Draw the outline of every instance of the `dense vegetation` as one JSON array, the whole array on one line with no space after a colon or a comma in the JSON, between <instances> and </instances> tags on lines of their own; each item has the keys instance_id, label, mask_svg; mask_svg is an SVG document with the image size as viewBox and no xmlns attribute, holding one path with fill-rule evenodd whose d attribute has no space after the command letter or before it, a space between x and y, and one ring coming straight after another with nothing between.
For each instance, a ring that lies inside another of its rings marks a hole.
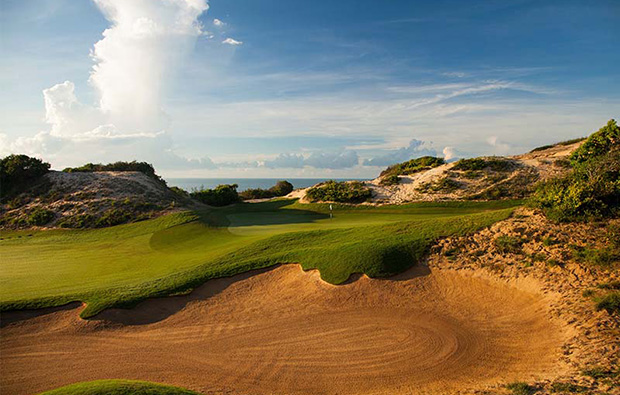
<instances>
[{"instance_id":1,"label":"dense vegetation","mask_svg":"<svg viewBox=\"0 0 620 395\"><path fill-rule=\"evenodd\" d=\"M384 186L388 186L397 185L400 183L400 179L398 175L394 174L389 174L383 177L382 177L379 183L380 185Z\"/></svg>"},{"instance_id":2,"label":"dense vegetation","mask_svg":"<svg viewBox=\"0 0 620 395\"><path fill-rule=\"evenodd\" d=\"M236 184L222 184L224 185L219 185L215 188L211 189L201 189L190 192L190 197L191 197L203 203L211 206L220 207L240 202L241 199L237 191L238 185Z\"/></svg>"},{"instance_id":3,"label":"dense vegetation","mask_svg":"<svg viewBox=\"0 0 620 395\"><path fill-rule=\"evenodd\" d=\"M117 171L121 172L126 171L131 171L140 172L152 178L161 183L165 184L165 181L155 173L154 167L150 164L146 162L139 162L135 161L127 162L121 161L108 164L98 164L88 163L82 166L73 168L69 167L62 170L65 172L92 172L113 171Z\"/></svg>"},{"instance_id":4,"label":"dense vegetation","mask_svg":"<svg viewBox=\"0 0 620 395\"><path fill-rule=\"evenodd\" d=\"M492 157L488 158L480 158L460 159L452 168L452 170L463 171L478 171L487 169L488 170L500 172L507 171L511 171L515 166L514 162L508 159L496 157Z\"/></svg>"},{"instance_id":5,"label":"dense vegetation","mask_svg":"<svg viewBox=\"0 0 620 395\"><path fill-rule=\"evenodd\" d=\"M380 177L384 178L385 177L396 175L405 175L412 174L426 170L445 164L445 159L429 156L425 156L391 166L381 172Z\"/></svg>"},{"instance_id":6,"label":"dense vegetation","mask_svg":"<svg viewBox=\"0 0 620 395\"><path fill-rule=\"evenodd\" d=\"M349 182L339 182L330 180L309 189L306 194L306 198L311 202L324 201L347 203L360 203L366 201L372 197L372 191L361 182L357 181Z\"/></svg>"},{"instance_id":7,"label":"dense vegetation","mask_svg":"<svg viewBox=\"0 0 620 395\"><path fill-rule=\"evenodd\" d=\"M0 160L0 201L1 201L16 194L40 177L48 172L50 168L50 164L42 161L40 159L34 158L24 155L10 155Z\"/></svg>"},{"instance_id":8,"label":"dense vegetation","mask_svg":"<svg viewBox=\"0 0 620 395\"><path fill-rule=\"evenodd\" d=\"M176 387L142 381L126 380L99 380L97 381L78 383L42 393L41 395L199 395L196 392Z\"/></svg>"},{"instance_id":9,"label":"dense vegetation","mask_svg":"<svg viewBox=\"0 0 620 395\"><path fill-rule=\"evenodd\" d=\"M373 278L395 274L419 262L437 238L470 233L510 216L514 202L455 202L419 203L397 206L357 206L333 204L333 219L329 215L329 204L299 204L292 200L274 200L268 202L207 209L199 212L181 212L145 221L101 229L29 231L2 231L0 249L4 267L0 274L0 310L31 308L62 305L74 301L82 301L88 304L81 316L87 317L113 306L130 306L146 298L186 292L210 279L233 275L282 263L300 263L304 269L318 269L323 280L336 284L344 282L354 273L365 273Z\"/></svg>"},{"instance_id":10,"label":"dense vegetation","mask_svg":"<svg viewBox=\"0 0 620 395\"><path fill-rule=\"evenodd\" d=\"M538 187L531 200L532 205L542 209L549 218L558 221L575 221L618 216L620 201L620 129L614 120L610 120L607 125L591 135L571 156L570 160L573 170L566 176L549 180Z\"/></svg>"},{"instance_id":11,"label":"dense vegetation","mask_svg":"<svg viewBox=\"0 0 620 395\"><path fill-rule=\"evenodd\" d=\"M293 191L293 185L287 181L282 180L277 182L274 186L268 189L264 189L260 188L250 189L240 192L239 195L243 200L259 199L285 196L286 195Z\"/></svg>"}]
</instances>

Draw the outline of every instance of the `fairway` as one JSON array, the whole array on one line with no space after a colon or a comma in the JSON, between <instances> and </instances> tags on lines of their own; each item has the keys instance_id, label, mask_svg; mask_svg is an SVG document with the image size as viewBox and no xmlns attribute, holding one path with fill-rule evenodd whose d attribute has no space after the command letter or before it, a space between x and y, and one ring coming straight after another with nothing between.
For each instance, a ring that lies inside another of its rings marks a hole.
<instances>
[{"instance_id":1,"label":"fairway","mask_svg":"<svg viewBox=\"0 0 620 395\"><path fill-rule=\"evenodd\" d=\"M61 305L73 301L88 303L81 316L87 317L113 306L130 306L148 297L185 293L209 279L228 276L281 263L300 263L304 269L319 269L322 279L335 284L345 282L352 273L364 273L372 277L383 277L401 272L423 258L432 242L439 237L471 232L508 217L518 202L420 203L398 206L356 206L334 205L334 217L330 218L328 204L300 204L293 200L277 200L268 202L238 205L195 212L181 212L146 221L104 229L1 232L0 248L2 270L0 277L0 306L3 310Z\"/></svg>"}]
</instances>

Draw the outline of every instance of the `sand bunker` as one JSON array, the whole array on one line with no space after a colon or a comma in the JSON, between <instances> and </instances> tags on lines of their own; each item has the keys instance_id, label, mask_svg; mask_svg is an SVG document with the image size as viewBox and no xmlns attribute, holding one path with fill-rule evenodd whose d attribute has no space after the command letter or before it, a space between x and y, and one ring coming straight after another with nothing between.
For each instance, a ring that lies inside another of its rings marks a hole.
<instances>
[{"instance_id":1,"label":"sand bunker","mask_svg":"<svg viewBox=\"0 0 620 395\"><path fill-rule=\"evenodd\" d=\"M28 318L28 313L3 313L0 390L7 394L30 394L75 382L108 378L136 379L167 383L209 393L253 394L328 393L350 394L371 393L451 393L511 381L550 378L563 372L559 362L563 332L558 324L549 320L544 301L540 296L496 283L447 271L430 271L419 267L393 279L374 280L363 277L344 285L334 286L322 282L316 272L304 273L297 265L285 265L269 270L209 282L188 296L150 300L131 310L109 310L90 322L79 320L76 306L53 309Z\"/></svg>"}]
</instances>

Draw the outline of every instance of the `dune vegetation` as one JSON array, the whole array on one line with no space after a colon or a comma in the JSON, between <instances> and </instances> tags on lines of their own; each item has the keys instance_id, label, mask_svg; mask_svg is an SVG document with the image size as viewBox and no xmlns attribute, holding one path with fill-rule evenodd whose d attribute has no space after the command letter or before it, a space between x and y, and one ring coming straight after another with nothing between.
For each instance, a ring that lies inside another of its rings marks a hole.
<instances>
[{"instance_id":1,"label":"dune vegetation","mask_svg":"<svg viewBox=\"0 0 620 395\"><path fill-rule=\"evenodd\" d=\"M56 306L75 301L85 302L88 306L81 312L84 318L114 306L130 306L149 297L186 293L209 279L228 276L281 263L300 263L305 270L318 269L323 280L336 284L344 282L354 273L364 273L374 278L399 273L423 259L437 238L473 232L508 217L519 201L418 203L396 206L360 206L334 205L334 218L329 218L329 204L300 204L293 200L276 200L257 204L242 204L193 212L185 211L145 221L101 229L72 229L4 231L0 233L0 254L3 258L3 270L0 274L0 310Z\"/></svg>"},{"instance_id":2,"label":"dune vegetation","mask_svg":"<svg viewBox=\"0 0 620 395\"><path fill-rule=\"evenodd\" d=\"M153 383L143 381L127 380L98 380L96 381L79 383L70 385L42 393L39 395L199 395L196 392L176 387Z\"/></svg>"}]
</instances>

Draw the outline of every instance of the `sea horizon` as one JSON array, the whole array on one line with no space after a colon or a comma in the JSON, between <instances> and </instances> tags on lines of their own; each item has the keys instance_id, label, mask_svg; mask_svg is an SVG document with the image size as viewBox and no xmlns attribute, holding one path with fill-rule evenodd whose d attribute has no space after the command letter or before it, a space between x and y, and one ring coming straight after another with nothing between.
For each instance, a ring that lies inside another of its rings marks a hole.
<instances>
[{"instance_id":1,"label":"sea horizon","mask_svg":"<svg viewBox=\"0 0 620 395\"><path fill-rule=\"evenodd\" d=\"M238 191L259 188L266 189L275 185L277 181L285 180L291 183L295 189L306 188L328 180L341 181L365 181L371 179L365 178L288 178L284 177L278 178L235 178L231 177L201 178L189 177L185 178L181 177L176 177L172 178L164 178L170 187L178 187L188 191L205 188L211 189L223 184L238 184Z\"/></svg>"}]
</instances>

